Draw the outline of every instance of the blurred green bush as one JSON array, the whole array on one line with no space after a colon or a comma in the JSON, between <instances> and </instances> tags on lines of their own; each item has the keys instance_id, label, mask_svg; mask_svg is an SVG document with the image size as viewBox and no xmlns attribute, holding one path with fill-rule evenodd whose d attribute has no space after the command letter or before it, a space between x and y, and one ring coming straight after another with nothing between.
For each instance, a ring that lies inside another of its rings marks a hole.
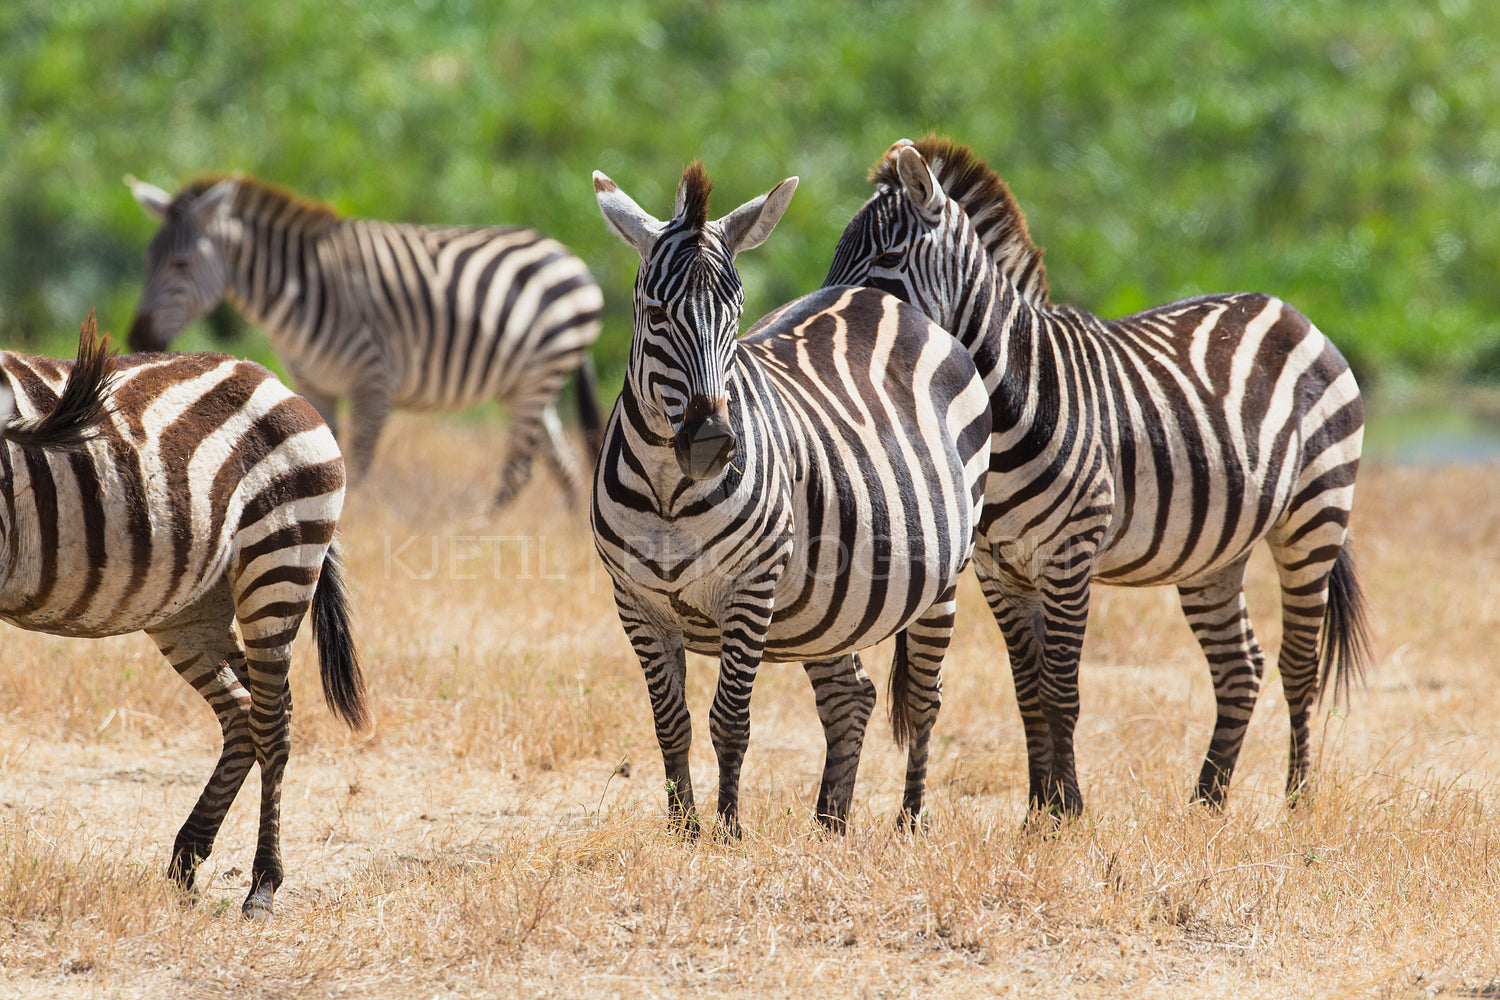
<instances>
[{"instance_id":1,"label":"blurred green bush","mask_svg":"<svg viewBox=\"0 0 1500 1000\"><path fill-rule=\"evenodd\" d=\"M788 215L766 247L741 257L749 318L820 283L841 227L869 192L864 173L892 140L936 129L973 146L1009 180L1046 255L1054 299L1112 316L1200 291L1267 290L1297 304L1346 351L1364 379L1500 377L1500 6L1471 0L1402 3L1343 0L1119 0L907 3L776 0L753 2L294 0L21 0L0 7L0 343L65 355L89 309L117 334L129 327L151 225L120 181L127 171L171 189L196 175L237 170L267 178L351 214L416 221L499 222L535 226L573 246L596 271L609 305L598 361L616 379L628 343L634 255L605 232L591 195L590 170L605 170L655 214L667 214L681 166L702 156L718 186L714 209L722 213L792 173L803 179ZM179 341L185 349L217 347L240 326L222 315ZM269 361L262 338L239 336L233 350Z\"/></svg>"}]
</instances>

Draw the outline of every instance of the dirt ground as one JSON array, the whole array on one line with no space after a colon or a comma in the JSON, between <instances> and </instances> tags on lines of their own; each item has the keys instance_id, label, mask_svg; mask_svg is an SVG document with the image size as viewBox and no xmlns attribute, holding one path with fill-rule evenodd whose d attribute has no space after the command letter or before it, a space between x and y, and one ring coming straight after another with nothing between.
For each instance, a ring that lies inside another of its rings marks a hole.
<instances>
[{"instance_id":1,"label":"dirt ground","mask_svg":"<svg viewBox=\"0 0 1500 1000\"><path fill-rule=\"evenodd\" d=\"M662 774L643 686L579 511L569 509L542 471L514 511L489 513L498 445L483 422L398 419L368 489L350 499L343 528L377 726L348 735L322 706L308 637L294 668L295 744L283 801L287 878L267 928L238 919L254 845L256 776L244 788L200 877L201 902L184 907L162 877L171 842L219 751L214 718L139 635L88 643L0 630L0 997L803 996L816 989L865 996L1500 996L1500 837L1495 826L1500 758L1500 467L1367 467L1360 480L1355 527L1361 576L1371 601L1376 646L1368 682L1347 707L1326 706L1317 726L1320 784L1314 800L1292 813L1283 804L1286 710L1271 670L1225 814L1211 814L1187 801L1212 722L1212 687L1170 591L1096 590L1085 653L1079 757L1087 809L1082 820L1047 835L1022 830L1025 755L1001 641L971 580L964 588L929 783L929 830L912 840L892 835L904 764L878 717L867 736L850 836L825 838L811 820L823 743L804 676L795 665L766 666L757 682L744 782L746 839L685 843L664 829ZM690 669L699 803L713 802L714 767L705 727L713 665L696 657ZM1269 559L1253 562L1249 597L1261 639L1273 652L1279 636ZM890 650L883 646L865 659L883 689Z\"/></svg>"}]
</instances>

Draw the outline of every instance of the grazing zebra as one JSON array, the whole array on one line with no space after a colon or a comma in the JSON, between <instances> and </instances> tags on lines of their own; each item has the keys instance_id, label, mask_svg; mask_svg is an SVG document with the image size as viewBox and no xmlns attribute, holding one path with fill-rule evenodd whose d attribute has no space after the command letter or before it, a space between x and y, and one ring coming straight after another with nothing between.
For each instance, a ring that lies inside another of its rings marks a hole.
<instances>
[{"instance_id":1,"label":"grazing zebra","mask_svg":"<svg viewBox=\"0 0 1500 1000\"><path fill-rule=\"evenodd\" d=\"M909 746L902 823L910 825L920 816L930 733L940 702L940 667L952 630L957 579L968 561L980 503L989 429L988 404L971 360L953 338L892 296L865 289L827 289L787 304L736 340L744 295L732 258L765 240L791 200L796 177L716 221L707 220L708 177L696 161L683 174L672 220L656 221L600 172L593 177L605 221L642 256L635 288L635 326L625 386L610 418L595 478L592 520L596 546L613 579L619 616L645 672L666 773L672 821L698 832L689 767L691 723L685 697L685 649L719 657L720 671L709 723L719 766L719 812L724 832L738 834L738 778L748 739L751 689L760 661L803 660L812 684L828 747L816 814L830 829L845 829L864 732L876 695L855 651L897 634L890 713L897 740Z\"/></svg>"},{"instance_id":2,"label":"grazing zebra","mask_svg":"<svg viewBox=\"0 0 1500 1000\"><path fill-rule=\"evenodd\" d=\"M354 729L368 722L362 675L349 629L349 610L334 533L344 494L344 466L333 436L311 406L259 365L219 355L143 355L115 359L95 340L89 323L75 363L0 351L0 618L27 630L90 638L143 631L215 711L223 731L223 749L212 775L176 839L168 873L191 894L196 872L252 765L260 763L262 781L259 835L245 917L268 920L283 873L279 843L281 782L290 746L288 669L294 637L309 606L321 661L323 693L333 711Z\"/></svg>"},{"instance_id":3,"label":"grazing zebra","mask_svg":"<svg viewBox=\"0 0 1500 1000\"><path fill-rule=\"evenodd\" d=\"M596 455L600 422L588 349L599 335L602 295L585 265L559 243L527 229L408 225L340 217L330 209L253 179L234 177L193 183L173 197L157 187L127 178L135 197L148 212L165 220L148 247L145 290L128 340L132 351L162 351L185 326L226 298L261 326L300 390L332 427L338 398L349 398L351 424L343 438L352 482L359 482L369 466L390 408L454 409L491 399L506 401L513 421L496 505L509 503L527 482L537 444L573 500L582 498L583 478L563 435L554 400L570 374L577 372L580 417Z\"/></svg>"},{"instance_id":4,"label":"grazing zebra","mask_svg":"<svg viewBox=\"0 0 1500 1000\"><path fill-rule=\"evenodd\" d=\"M1265 662L1247 614L1242 586L1249 551L1265 538L1280 572L1284 632L1279 663L1291 724L1287 796L1294 803L1309 784L1310 713L1331 678L1342 695L1367 656L1363 603L1345 538L1364 428L1361 395L1345 359L1303 315L1275 298L1257 294L1201 296L1111 321L1050 303L1040 250L1032 244L1023 217L1004 182L965 147L933 137L895 143L870 174L877 191L850 221L838 244L826 284L869 284L913 303L967 345L990 393L994 421L987 495L975 555L976 571L1007 644L1028 747L1031 810L1073 815L1082 810L1072 747L1078 708L1077 672L1092 581L1133 586L1176 584L1190 626L1210 662L1218 716L1195 794L1217 808L1222 805L1261 682Z\"/></svg>"}]
</instances>

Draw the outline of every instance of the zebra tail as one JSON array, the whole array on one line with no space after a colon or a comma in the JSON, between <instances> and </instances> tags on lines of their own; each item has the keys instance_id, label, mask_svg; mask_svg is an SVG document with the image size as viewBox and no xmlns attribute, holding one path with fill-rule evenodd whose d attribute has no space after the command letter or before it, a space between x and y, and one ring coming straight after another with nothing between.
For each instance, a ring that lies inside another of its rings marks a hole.
<instances>
[{"instance_id":1,"label":"zebra tail","mask_svg":"<svg viewBox=\"0 0 1500 1000\"><path fill-rule=\"evenodd\" d=\"M591 355L586 352L576 374L577 379L576 392L579 420L584 431L591 461L596 461L602 447L603 423L597 397L597 377Z\"/></svg>"},{"instance_id":2,"label":"zebra tail","mask_svg":"<svg viewBox=\"0 0 1500 1000\"><path fill-rule=\"evenodd\" d=\"M94 315L91 311L88 319L81 325L77 359L55 407L47 415L31 420L14 420L13 414L14 399L8 399L0 414L0 437L19 445L60 449L79 447L97 435L99 424L109 417L114 375L114 354L107 341L98 339Z\"/></svg>"},{"instance_id":3,"label":"zebra tail","mask_svg":"<svg viewBox=\"0 0 1500 1000\"><path fill-rule=\"evenodd\" d=\"M1365 669L1369 659L1369 630L1367 618L1367 603L1357 579L1350 546L1347 541L1336 559L1329 578L1329 592L1319 639L1318 657L1320 666L1318 693L1320 702L1331 680L1334 688L1335 704L1347 705L1352 679L1363 683Z\"/></svg>"},{"instance_id":4,"label":"zebra tail","mask_svg":"<svg viewBox=\"0 0 1500 1000\"><path fill-rule=\"evenodd\" d=\"M898 747L905 748L912 738L913 730L909 709L910 673L907 646L907 632L903 630L895 636L895 649L889 683L889 714L893 738Z\"/></svg>"},{"instance_id":5,"label":"zebra tail","mask_svg":"<svg viewBox=\"0 0 1500 1000\"><path fill-rule=\"evenodd\" d=\"M350 625L350 600L343 574L342 557L336 539L327 549L312 604L312 623L319 654L323 692L329 708L354 731L365 729L371 723L365 684Z\"/></svg>"}]
</instances>

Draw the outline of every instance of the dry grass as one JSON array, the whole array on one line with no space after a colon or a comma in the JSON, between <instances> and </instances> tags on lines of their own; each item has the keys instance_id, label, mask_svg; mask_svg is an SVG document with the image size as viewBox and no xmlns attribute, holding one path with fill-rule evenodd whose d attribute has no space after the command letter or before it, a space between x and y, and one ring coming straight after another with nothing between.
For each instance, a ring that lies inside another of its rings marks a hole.
<instances>
[{"instance_id":1,"label":"dry grass","mask_svg":"<svg viewBox=\"0 0 1500 1000\"><path fill-rule=\"evenodd\" d=\"M391 432L370 489L350 501L344 531L378 724L373 734L349 737L321 704L310 643L295 670L296 740L285 799L286 884L269 928L248 927L238 916L254 844L254 778L241 796L202 875L204 902L184 909L162 876L174 833L211 768L218 736L211 714L139 636L89 643L0 631L0 995L23 997L299 996L303 997L812 995L1355 996L1500 996L1500 860L1496 643L1500 636L1500 468L1366 470L1356 519L1361 573L1375 607L1376 669L1350 711L1330 711L1320 724L1321 780L1317 797L1290 815L1281 804L1287 720L1274 674L1261 701L1226 814L1213 816L1185 801L1213 720L1209 679L1169 591L1099 590L1086 655L1079 753L1087 810L1082 820L1048 837L1023 834L1024 753L1002 646L973 584L966 584L930 783L930 830L910 841L893 835L903 763L884 732L871 726L848 838L821 837L810 817L823 747L806 680L795 666L767 666L756 686L753 741L744 774L744 842L682 843L664 830L662 774L643 687L579 513L564 510L544 476L502 517L485 513L497 472L495 430L474 422L403 418ZM1270 561L1253 563L1251 600L1268 648L1277 642ZM714 673L701 659L692 666L692 699L701 734ZM706 735L695 746L697 783L712 799L713 759ZM888 649L867 659L882 684Z\"/></svg>"}]
</instances>

